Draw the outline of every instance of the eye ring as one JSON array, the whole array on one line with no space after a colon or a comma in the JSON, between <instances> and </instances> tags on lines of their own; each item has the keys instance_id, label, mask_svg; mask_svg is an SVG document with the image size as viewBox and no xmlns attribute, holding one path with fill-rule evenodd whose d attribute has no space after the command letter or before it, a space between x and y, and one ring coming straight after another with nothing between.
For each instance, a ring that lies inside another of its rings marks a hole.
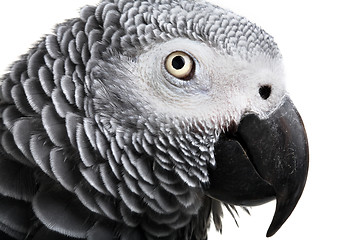
<instances>
[{"instance_id":1,"label":"eye ring","mask_svg":"<svg viewBox=\"0 0 360 240\"><path fill-rule=\"evenodd\" d=\"M172 53L166 58L165 63L165 67L168 72L169 73L173 76L179 79L184 80L188 80L192 79L193 76L195 71L195 65L193 60L191 56L190 56L186 53L181 51L177 51Z\"/></svg>"}]
</instances>

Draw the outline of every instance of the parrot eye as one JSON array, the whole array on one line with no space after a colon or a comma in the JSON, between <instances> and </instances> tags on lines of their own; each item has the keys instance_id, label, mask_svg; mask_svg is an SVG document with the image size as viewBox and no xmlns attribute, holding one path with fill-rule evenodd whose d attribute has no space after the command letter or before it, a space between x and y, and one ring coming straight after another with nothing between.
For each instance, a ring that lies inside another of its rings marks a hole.
<instances>
[{"instance_id":1,"label":"parrot eye","mask_svg":"<svg viewBox=\"0 0 360 240\"><path fill-rule=\"evenodd\" d=\"M190 80L193 76L195 67L193 59L187 54L183 52L178 51L172 53L166 58L165 63L166 70L172 75L177 78L183 80Z\"/></svg>"}]
</instances>

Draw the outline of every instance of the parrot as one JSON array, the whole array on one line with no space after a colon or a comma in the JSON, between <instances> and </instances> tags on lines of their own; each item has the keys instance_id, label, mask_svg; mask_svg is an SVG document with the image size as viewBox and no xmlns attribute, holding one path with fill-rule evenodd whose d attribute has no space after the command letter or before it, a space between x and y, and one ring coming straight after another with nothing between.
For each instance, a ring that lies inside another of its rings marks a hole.
<instances>
[{"instance_id":1,"label":"parrot","mask_svg":"<svg viewBox=\"0 0 360 240\"><path fill-rule=\"evenodd\" d=\"M267 234L268 238L276 233L292 213L304 190L309 166L309 146L303 121L285 87L284 61L274 38L257 25L231 11L201 0L102 0L95 6L85 6L80 10L79 17L66 20L55 27L52 33L46 35L17 60L0 79L0 239L53 240L77 239L100 240L181 240L206 240L211 223L221 233L223 210L227 210L236 217L237 209L256 206L275 200L276 209Z\"/></svg>"}]
</instances>

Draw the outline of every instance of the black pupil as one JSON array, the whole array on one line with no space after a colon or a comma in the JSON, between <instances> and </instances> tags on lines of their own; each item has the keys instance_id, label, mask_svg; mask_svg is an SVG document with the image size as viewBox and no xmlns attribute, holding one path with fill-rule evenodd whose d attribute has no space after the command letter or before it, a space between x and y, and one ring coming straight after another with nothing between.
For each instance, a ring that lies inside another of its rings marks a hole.
<instances>
[{"instance_id":1,"label":"black pupil","mask_svg":"<svg viewBox=\"0 0 360 240\"><path fill-rule=\"evenodd\" d=\"M185 61L183 57L181 56L177 56L173 58L172 62L172 66L177 70L182 69L184 67L185 63Z\"/></svg>"},{"instance_id":2,"label":"black pupil","mask_svg":"<svg viewBox=\"0 0 360 240\"><path fill-rule=\"evenodd\" d=\"M266 86L261 86L259 90L259 93L261 97L265 100L269 98L271 93L271 86L270 86L264 85Z\"/></svg>"}]
</instances>

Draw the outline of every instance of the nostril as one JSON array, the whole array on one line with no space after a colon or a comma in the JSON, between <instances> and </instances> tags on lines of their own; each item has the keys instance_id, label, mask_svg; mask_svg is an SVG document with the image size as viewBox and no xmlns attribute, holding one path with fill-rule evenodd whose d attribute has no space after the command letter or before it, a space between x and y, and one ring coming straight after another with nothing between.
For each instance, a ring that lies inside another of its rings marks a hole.
<instances>
[{"instance_id":1,"label":"nostril","mask_svg":"<svg viewBox=\"0 0 360 240\"><path fill-rule=\"evenodd\" d=\"M259 93L261 97L265 100L269 98L271 94L272 88L271 90L271 86L267 85L263 85L265 86L261 86L259 89Z\"/></svg>"}]
</instances>

